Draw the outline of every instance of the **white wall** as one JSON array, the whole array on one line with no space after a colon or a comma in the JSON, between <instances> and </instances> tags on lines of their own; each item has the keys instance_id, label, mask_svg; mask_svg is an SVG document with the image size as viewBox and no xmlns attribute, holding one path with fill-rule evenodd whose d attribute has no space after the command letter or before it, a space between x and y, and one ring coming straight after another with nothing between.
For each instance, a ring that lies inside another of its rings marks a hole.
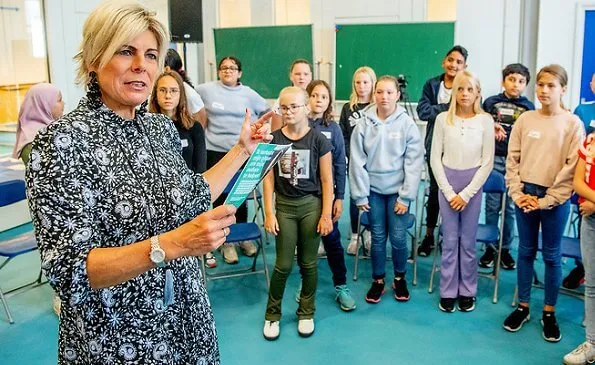
<instances>
[{"instance_id":1,"label":"white wall","mask_svg":"<svg viewBox=\"0 0 595 365\"><path fill-rule=\"evenodd\" d=\"M584 24L584 10L595 10L595 1L591 0L541 0L539 12L539 29L537 45L537 68L553 63L560 64L566 69L569 75L568 91L564 99L567 106L573 108L579 103L580 91L580 75L581 71ZM595 42L595 35L591 35L591 39Z\"/></svg>"}]
</instances>

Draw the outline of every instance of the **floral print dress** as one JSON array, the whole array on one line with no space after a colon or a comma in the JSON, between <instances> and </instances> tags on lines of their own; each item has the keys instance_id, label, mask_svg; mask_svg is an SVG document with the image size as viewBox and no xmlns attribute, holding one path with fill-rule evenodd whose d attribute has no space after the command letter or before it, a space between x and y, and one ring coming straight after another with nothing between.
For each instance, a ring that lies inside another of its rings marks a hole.
<instances>
[{"instance_id":1,"label":"floral print dress","mask_svg":"<svg viewBox=\"0 0 595 365\"><path fill-rule=\"evenodd\" d=\"M33 144L27 177L28 197L45 275L62 300L62 311L60 316L58 361L62 364L220 364L215 324L199 268L199 258L185 257L169 262L168 267L173 274L174 295L172 304L164 305L165 268L154 268L126 282L112 287L96 290L90 287L86 264L87 256L92 249L124 246L176 228L208 209L210 202L209 186L202 176L189 170L181 155L181 143L172 122L166 116L146 113L143 105L132 120L124 120L97 100L83 98L76 109L53 124L41 130Z\"/></svg>"}]
</instances>

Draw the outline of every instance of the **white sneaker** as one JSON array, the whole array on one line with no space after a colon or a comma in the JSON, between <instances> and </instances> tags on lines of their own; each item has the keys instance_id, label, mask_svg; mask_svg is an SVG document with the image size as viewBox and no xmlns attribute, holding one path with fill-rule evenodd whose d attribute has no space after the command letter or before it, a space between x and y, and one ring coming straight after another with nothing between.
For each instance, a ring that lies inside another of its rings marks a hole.
<instances>
[{"instance_id":1,"label":"white sneaker","mask_svg":"<svg viewBox=\"0 0 595 365\"><path fill-rule=\"evenodd\" d=\"M272 341L276 340L279 337L280 333L279 321L271 321L265 320L263 331L264 338L267 340Z\"/></svg>"},{"instance_id":2,"label":"white sneaker","mask_svg":"<svg viewBox=\"0 0 595 365\"><path fill-rule=\"evenodd\" d=\"M208 268L213 268L217 266L217 264L215 256L210 252L209 252L205 254L205 263Z\"/></svg>"},{"instance_id":3,"label":"white sneaker","mask_svg":"<svg viewBox=\"0 0 595 365\"><path fill-rule=\"evenodd\" d=\"M326 250L325 252L324 246L321 240L319 243L318 252L318 256L325 256L326 254Z\"/></svg>"},{"instance_id":4,"label":"white sneaker","mask_svg":"<svg viewBox=\"0 0 595 365\"><path fill-rule=\"evenodd\" d=\"M314 320L315 319L300 319L298 322L298 334L302 337L308 337L312 335L315 329Z\"/></svg>"},{"instance_id":5,"label":"white sneaker","mask_svg":"<svg viewBox=\"0 0 595 365\"><path fill-rule=\"evenodd\" d=\"M565 365L579 365L590 364L595 363L595 346L587 341L586 341L571 352L564 356L563 360Z\"/></svg>"},{"instance_id":6,"label":"white sneaker","mask_svg":"<svg viewBox=\"0 0 595 365\"><path fill-rule=\"evenodd\" d=\"M59 317L60 317L61 307L61 300L56 294L53 299L53 309L55 314Z\"/></svg>"},{"instance_id":7,"label":"white sneaker","mask_svg":"<svg viewBox=\"0 0 595 365\"><path fill-rule=\"evenodd\" d=\"M364 247L367 255L369 256L371 251L371 235L370 231L367 230L362 233Z\"/></svg>"},{"instance_id":8,"label":"white sneaker","mask_svg":"<svg viewBox=\"0 0 595 365\"><path fill-rule=\"evenodd\" d=\"M352 234L347 249L347 254L350 255L356 255L358 240L358 234Z\"/></svg>"},{"instance_id":9,"label":"white sneaker","mask_svg":"<svg viewBox=\"0 0 595 365\"><path fill-rule=\"evenodd\" d=\"M234 245L230 243L224 243L221 249L221 251L224 261L229 264L237 264L239 260L238 255L236 249Z\"/></svg>"},{"instance_id":10,"label":"white sneaker","mask_svg":"<svg viewBox=\"0 0 595 365\"><path fill-rule=\"evenodd\" d=\"M257 249L255 245L252 241L243 241L239 243L239 245L245 255L249 257L253 257L256 253Z\"/></svg>"}]
</instances>

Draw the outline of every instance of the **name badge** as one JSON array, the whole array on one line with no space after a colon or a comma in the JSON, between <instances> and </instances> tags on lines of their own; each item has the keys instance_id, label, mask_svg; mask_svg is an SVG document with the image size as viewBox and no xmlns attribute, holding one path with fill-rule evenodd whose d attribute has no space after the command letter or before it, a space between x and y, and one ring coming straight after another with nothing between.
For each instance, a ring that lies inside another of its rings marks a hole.
<instances>
[{"instance_id":1,"label":"name badge","mask_svg":"<svg viewBox=\"0 0 595 365\"><path fill-rule=\"evenodd\" d=\"M593 120L591 120L589 125L591 126L589 127L594 127L595 129L595 119Z\"/></svg>"},{"instance_id":2,"label":"name badge","mask_svg":"<svg viewBox=\"0 0 595 365\"><path fill-rule=\"evenodd\" d=\"M528 132L528 137L536 139L540 139L541 135L540 131L532 130Z\"/></svg>"},{"instance_id":3,"label":"name badge","mask_svg":"<svg viewBox=\"0 0 595 365\"><path fill-rule=\"evenodd\" d=\"M181 144L183 148L188 147L189 143L188 145L188 140L186 139L182 139L181 142Z\"/></svg>"},{"instance_id":4,"label":"name badge","mask_svg":"<svg viewBox=\"0 0 595 365\"><path fill-rule=\"evenodd\" d=\"M501 115L513 116L514 114L514 110L509 108L502 108L499 110Z\"/></svg>"},{"instance_id":5,"label":"name badge","mask_svg":"<svg viewBox=\"0 0 595 365\"><path fill-rule=\"evenodd\" d=\"M218 102L213 102L212 105L213 108L221 110L225 110L225 108L223 104Z\"/></svg>"},{"instance_id":6,"label":"name badge","mask_svg":"<svg viewBox=\"0 0 595 365\"><path fill-rule=\"evenodd\" d=\"M321 132L327 139L331 139L332 137L331 132L329 131L321 131Z\"/></svg>"},{"instance_id":7,"label":"name badge","mask_svg":"<svg viewBox=\"0 0 595 365\"><path fill-rule=\"evenodd\" d=\"M399 132L392 132L390 133L389 134L389 139L401 139L402 137L401 133Z\"/></svg>"}]
</instances>

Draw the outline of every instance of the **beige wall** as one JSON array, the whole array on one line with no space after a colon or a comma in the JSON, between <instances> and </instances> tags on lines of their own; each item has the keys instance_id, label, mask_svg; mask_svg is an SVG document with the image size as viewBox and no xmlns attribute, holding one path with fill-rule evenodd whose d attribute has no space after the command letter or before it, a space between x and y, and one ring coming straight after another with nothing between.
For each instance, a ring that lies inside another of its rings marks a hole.
<instances>
[{"instance_id":1,"label":"beige wall","mask_svg":"<svg viewBox=\"0 0 595 365\"><path fill-rule=\"evenodd\" d=\"M427 21L456 21L456 16L457 0L427 0Z\"/></svg>"}]
</instances>

